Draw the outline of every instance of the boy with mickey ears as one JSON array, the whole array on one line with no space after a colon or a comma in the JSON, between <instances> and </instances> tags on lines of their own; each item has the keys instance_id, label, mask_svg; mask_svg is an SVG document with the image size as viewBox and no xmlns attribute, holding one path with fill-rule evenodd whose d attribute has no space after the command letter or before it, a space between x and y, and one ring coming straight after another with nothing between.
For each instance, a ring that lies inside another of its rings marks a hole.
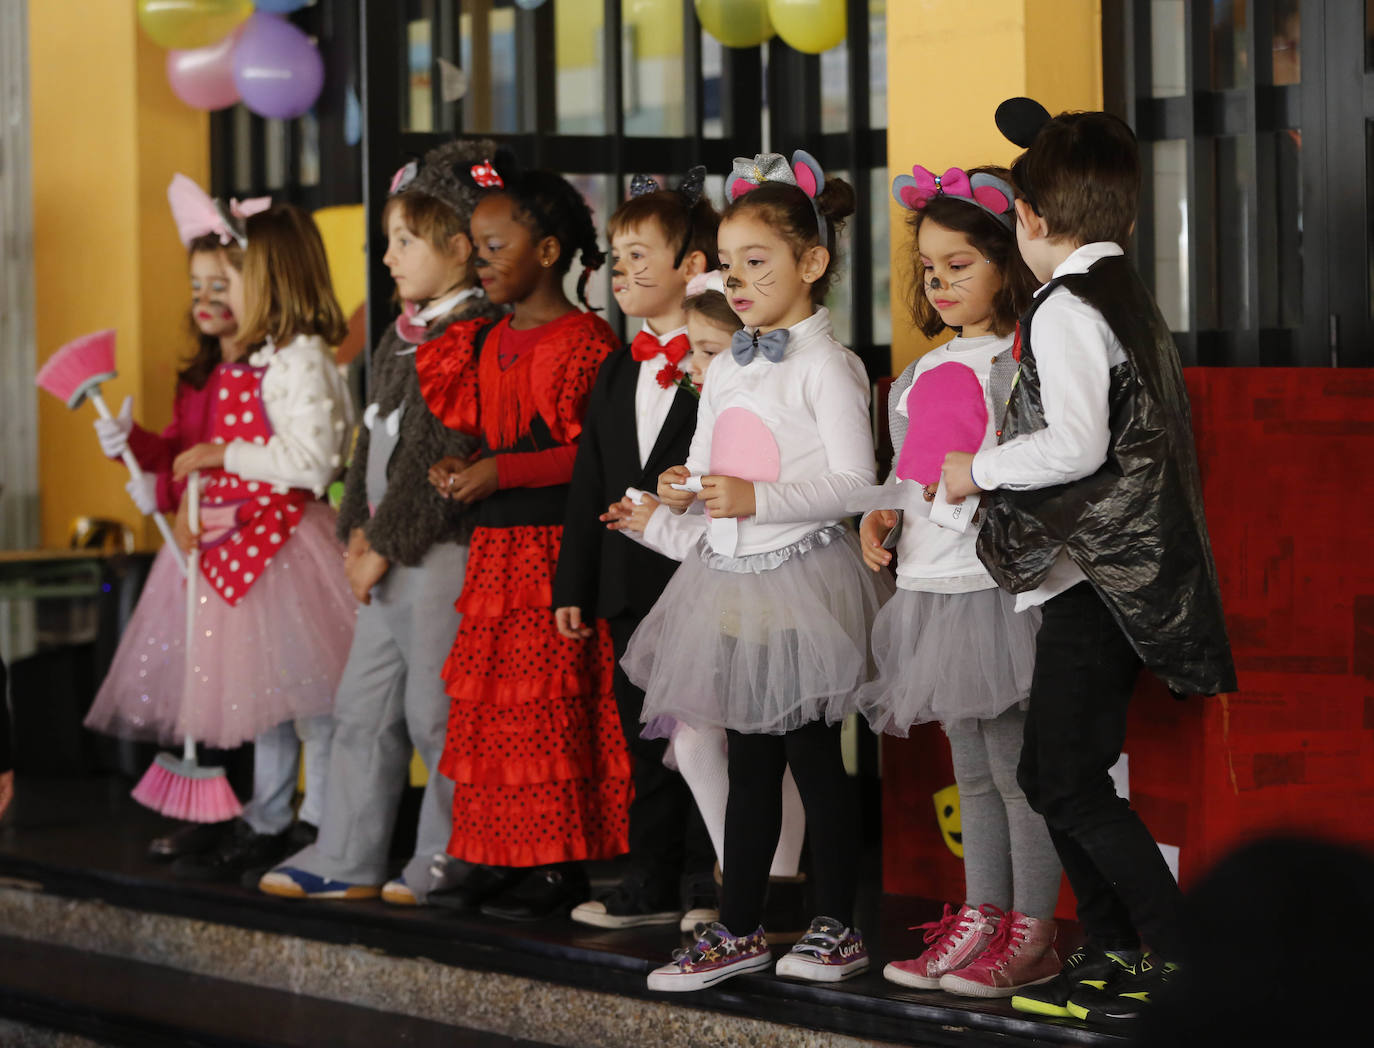
<instances>
[{"instance_id":1,"label":"boy with mickey ears","mask_svg":"<svg viewBox=\"0 0 1374 1048\"><path fill-rule=\"evenodd\" d=\"M645 175L633 178L630 196L610 218L613 292L621 311L644 322L630 345L614 352L602 365L592 392L572 478L553 595L558 631L568 638L589 636L594 617L609 621L616 660L614 688L624 733L633 761L634 798L629 813L629 872L618 886L600 898L578 905L572 919L598 927L617 928L678 922L685 910L714 909L713 852L685 781L662 763L667 740L640 738L643 692L630 683L619 664L633 631L655 603L677 566L676 562L604 527L601 515L632 487L653 492L660 472L684 460L695 428L697 397L681 384L689 350L683 302L688 281L717 266L716 237L719 216L702 193L706 168L695 167L677 190L665 190Z\"/></svg>"},{"instance_id":2,"label":"boy with mickey ears","mask_svg":"<svg viewBox=\"0 0 1374 1048\"><path fill-rule=\"evenodd\" d=\"M1011 99L997 109L998 127L1026 151L1012 166L1019 247L1031 271L1044 283L1021 322L1021 363L997 447L947 456L942 476L951 498L995 490L978 541L978 555L1000 586L1017 594L1017 610L1039 605L1043 612L1017 779L1033 809L1043 815L1075 894L1087 940L1052 981L1022 990L1011 1002L1020 1011L1110 1023L1135 1020L1186 953L1178 887L1146 825L1114 788L1108 772L1122 754L1129 702L1142 664L1178 694L1234 691L1236 682L1204 514L1186 391L1176 345L1148 290L1123 253L1136 217L1140 169L1135 136L1121 120L1099 111L1050 115L1030 99Z\"/></svg>"}]
</instances>

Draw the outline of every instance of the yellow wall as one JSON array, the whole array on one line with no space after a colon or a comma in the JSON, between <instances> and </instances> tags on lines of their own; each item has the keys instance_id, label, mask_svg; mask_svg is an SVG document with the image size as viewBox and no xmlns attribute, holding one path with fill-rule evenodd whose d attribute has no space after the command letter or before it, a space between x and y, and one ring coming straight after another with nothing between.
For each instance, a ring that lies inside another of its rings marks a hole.
<instances>
[{"instance_id":1,"label":"yellow wall","mask_svg":"<svg viewBox=\"0 0 1374 1048\"><path fill-rule=\"evenodd\" d=\"M891 175L907 172L917 163L934 170L1009 162L1020 152L996 130L992 114L1003 99L1019 95L1034 97L1054 113L1069 109L1098 109L1102 103L1100 0L887 0L888 87L888 158ZM906 212L892 202L893 372L898 373L913 359L948 336L929 341L912 328L906 303L910 300L911 244L905 229Z\"/></svg>"},{"instance_id":2,"label":"yellow wall","mask_svg":"<svg viewBox=\"0 0 1374 1048\"><path fill-rule=\"evenodd\" d=\"M39 363L65 341L99 328L117 328L119 379L103 389L112 410L131 392L135 398L135 418L157 430L169 421L177 361L188 351L186 258L167 209L166 186L177 170L205 185L209 172L207 117L176 100L165 81L165 52L139 32L134 3L46 0L29 5L29 55L32 123L35 283ZM123 489L127 472L101 457L91 426L95 411L88 405L73 413L44 393L39 400L39 465L43 545L65 546L70 519L81 514L109 517L134 525L142 545L155 545L157 532L140 518Z\"/></svg>"}]
</instances>

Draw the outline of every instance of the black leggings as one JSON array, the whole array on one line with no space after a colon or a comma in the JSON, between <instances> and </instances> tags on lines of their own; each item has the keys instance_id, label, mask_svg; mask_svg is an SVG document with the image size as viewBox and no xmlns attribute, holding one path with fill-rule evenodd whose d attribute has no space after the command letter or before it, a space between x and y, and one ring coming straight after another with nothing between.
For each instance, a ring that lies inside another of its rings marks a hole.
<instances>
[{"instance_id":1,"label":"black leggings","mask_svg":"<svg viewBox=\"0 0 1374 1048\"><path fill-rule=\"evenodd\" d=\"M841 756L840 728L817 721L784 735L750 734L727 731L729 788L725 829L725 861L721 921L734 935L748 935L761 925L770 867L780 834L782 818L782 781L786 768L790 766L804 806L811 845L811 869L817 913L851 925L857 884L857 828L850 783Z\"/></svg>"}]
</instances>

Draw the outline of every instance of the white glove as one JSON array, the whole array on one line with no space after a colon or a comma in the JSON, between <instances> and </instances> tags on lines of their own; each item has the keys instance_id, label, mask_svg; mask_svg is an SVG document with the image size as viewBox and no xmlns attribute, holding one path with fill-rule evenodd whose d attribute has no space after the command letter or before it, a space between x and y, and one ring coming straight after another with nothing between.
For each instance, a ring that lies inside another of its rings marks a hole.
<instances>
[{"instance_id":1,"label":"white glove","mask_svg":"<svg viewBox=\"0 0 1374 1048\"><path fill-rule=\"evenodd\" d=\"M144 516L151 516L158 512L157 497L157 486L156 477L151 474L143 474L139 479L131 476L125 487L136 506Z\"/></svg>"},{"instance_id":2,"label":"white glove","mask_svg":"<svg viewBox=\"0 0 1374 1048\"><path fill-rule=\"evenodd\" d=\"M128 446L128 438L133 427L132 410L132 396L126 396L117 416L111 419L97 418L94 425L103 453L110 459L120 458Z\"/></svg>"}]
</instances>

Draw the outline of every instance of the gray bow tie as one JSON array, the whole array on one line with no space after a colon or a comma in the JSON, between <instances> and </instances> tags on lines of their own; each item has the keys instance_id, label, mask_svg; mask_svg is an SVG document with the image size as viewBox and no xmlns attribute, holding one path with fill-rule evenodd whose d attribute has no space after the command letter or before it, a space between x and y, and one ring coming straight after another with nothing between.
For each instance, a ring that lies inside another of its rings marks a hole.
<instances>
[{"instance_id":1,"label":"gray bow tie","mask_svg":"<svg viewBox=\"0 0 1374 1048\"><path fill-rule=\"evenodd\" d=\"M756 354L761 352L764 359L772 363L782 362L790 334L789 329L781 328L761 335L758 331L750 332L745 329L738 330L732 335L731 350L733 358L742 366L746 366L752 362Z\"/></svg>"}]
</instances>

